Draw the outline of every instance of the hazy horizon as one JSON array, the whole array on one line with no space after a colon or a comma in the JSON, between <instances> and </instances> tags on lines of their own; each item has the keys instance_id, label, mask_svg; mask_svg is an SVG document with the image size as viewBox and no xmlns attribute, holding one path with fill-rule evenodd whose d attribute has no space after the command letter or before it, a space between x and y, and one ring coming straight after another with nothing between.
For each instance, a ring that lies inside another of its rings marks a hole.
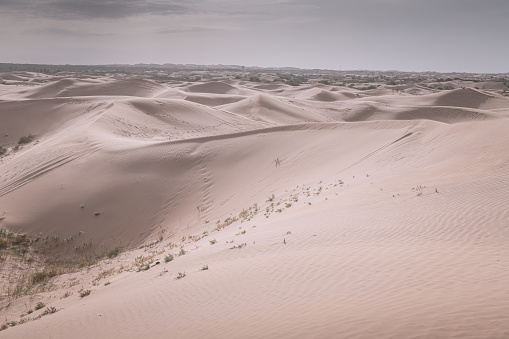
<instances>
[{"instance_id":1,"label":"hazy horizon","mask_svg":"<svg viewBox=\"0 0 509 339\"><path fill-rule=\"evenodd\" d=\"M64 65L153 64L239 65L265 67L292 67L310 69L353 70L383 70L487 73L509 73L505 58L509 50L505 35L508 28L509 2L501 0L490 0L482 3L472 0L427 1L399 0L319 1L291 0L246 2L230 0L157 1L153 0L131 1L110 0L106 1L57 0L39 1L0 0L0 14L2 34L0 41L5 48L0 62Z\"/></svg>"}]
</instances>

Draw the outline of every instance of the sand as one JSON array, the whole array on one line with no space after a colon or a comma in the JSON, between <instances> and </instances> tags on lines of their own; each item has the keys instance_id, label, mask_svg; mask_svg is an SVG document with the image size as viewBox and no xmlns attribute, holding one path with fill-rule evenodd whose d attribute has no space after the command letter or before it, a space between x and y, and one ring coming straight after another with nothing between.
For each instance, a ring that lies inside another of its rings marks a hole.
<instances>
[{"instance_id":1,"label":"sand","mask_svg":"<svg viewBox=\"0 0 509 339\"><path fill-rule=\"evenodd\" d=\"M9 150L0 160L0 227L46 239L45 254L69 258L100 256L118 245L124 249L118 257L102 260L93 266L53 278L50 290L13 299L6 296L6 279L41 269L34 264L4 265L0 320L5 322L29 320L0 332L1 338L117 338L491 338L508 338L509 330L509 99L496 93L470 88L427 93L417 87L397 96L389 87L371 92L316 84L294 87L283 84L257 84L232 80L165 84L148 79L97 77L88 79L68 78L28 87L0 85L0 144ZM33 321L44 309L20 317L40 301L58 310ZM34 140L14 151L19 137L34 134ZM151 257L149 270L139 270L141 258ZM79 290L90 290L91 294L80 299ZM171 253L175 257L168 263L163 259Z\"/></svg>"}]
</instances>

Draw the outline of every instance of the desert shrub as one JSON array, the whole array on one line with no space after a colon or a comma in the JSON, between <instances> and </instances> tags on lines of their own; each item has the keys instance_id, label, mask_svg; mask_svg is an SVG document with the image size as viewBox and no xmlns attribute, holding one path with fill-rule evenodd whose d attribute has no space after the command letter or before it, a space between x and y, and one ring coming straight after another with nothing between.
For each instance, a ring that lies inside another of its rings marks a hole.
<instances>
[{"instance_id":1,"label":"desert shrub","mask_svg":"<svg viewBox=\"0 0 509 339\"><path fill-rule=\"evenodd\" d=\"M5 154L7 151L7 149L5 147L1 146L0 147L0 156Z\"/></svg>"},{"instance_id":2,"label":"desert shrub","mask_svg":"<svg viewBox=\"0 0 509 339\"><path fill-rule=\"evenodd\" d=\"M19 139L18 144L26 144L32 142L35 136L30 134L26 136L23 136Z\"/></svg>"},{"instance_id":3,"label":"desert shrub","mask_svg":"<svg viewBox=\"0 0 509 339\"><path fill-rule=\"evenodd\" d=\"M28 239L26 234L17 234L12 241L12 244L15 245L20 245L27 246L30 244L30 240Z\"/></svg>"},{"instance_id":4,"label":"desert shrub","mask_svg":"<svg viewBox=\"0 0 509 339\"><path fill-rule=\"evenodd\" d=\"M81 290L79 291L80 295L80 298L86 297L86 296L90 295L91 291L92 290Z\"/></svg>"},{"instance_id":5,"label":"desert shrub","mask_svg":"<svg viewBox=\"0 0 509 339\"><path fill-rule=\"evenodd\" d=\"M42 302L38 302L35 307L34 309L37 310L44 308L46 305Z\"/></svg>"},{"instance_id":6,"label":"desert shrub","mask_svg":"<svg viewBox=\"0 0 509 339\"><path fill-rule=\"evenodd\" d=\"M118 247L118 246L108 251L107 256L109 259L113 258L117 256L121 253L122 249L122 247Z\"/></svg>"},{"instance_id":7,"label":"desert shrub","mask_svg":"<svg viewBox=\"0 0 509 339\"><path fill-rule=\"evenodd\" d=\"M33 284L37 284L46 281L51 278L57 275L57 272L54 270L51 270L47 271L43 271L35 273L30 276L30 283Z\"/></svg>"}]
</instances>

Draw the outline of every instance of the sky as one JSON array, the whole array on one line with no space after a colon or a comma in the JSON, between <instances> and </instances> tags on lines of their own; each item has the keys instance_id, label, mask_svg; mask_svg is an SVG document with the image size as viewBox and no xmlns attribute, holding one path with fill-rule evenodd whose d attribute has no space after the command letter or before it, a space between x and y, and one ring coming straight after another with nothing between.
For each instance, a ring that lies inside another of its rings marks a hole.
<instances>
[{"instance_id":1,"label":"sky","mask_svg":"<svg viewBox=\"0 0 509 339\"><path fill-rule=\"evenodd\" d=\"M496 73L509 72L509 0L245 0L0 0L0 62L52 64L134 64L138 63L213 64L273 67L290 67L353 70L383 70Z\"/></svg>"}]
</instances>

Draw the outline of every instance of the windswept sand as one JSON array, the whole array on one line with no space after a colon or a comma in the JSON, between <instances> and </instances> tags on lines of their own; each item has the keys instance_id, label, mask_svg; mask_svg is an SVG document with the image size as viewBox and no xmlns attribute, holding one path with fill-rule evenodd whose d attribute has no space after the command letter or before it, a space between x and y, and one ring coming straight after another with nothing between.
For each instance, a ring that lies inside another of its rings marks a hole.
<instances>
[{"instance_id":1,"label":"windswept sand","mask_svg":"<svg viewBox=\"0 0 509 339\"><path fill-rule=\"evenodd\" d=\"M72 257L102 254L118 245L127 250L114 259L105 259L93 267L53 278L53 290L12 300L1 298L0 323L21 320L20 315L41 301L59 311L1 331L1 338L444 338L509 338L509 97L471 88L426 93L416 87L396 96L391 89L365 91L321 85L292 86L244 82L239 80L164 84L145 79L71 78L29 87L0 85L0 143L9 150L0 160L0 227L47 239L49 254ZM22 271L38 271L36 266L4 267L3 280ZM137 272L136 258L153 255L152 268ZM16 151L11 150L20 137L31 133L36 139ZM113 269L111 276L96 280L100 273ZM80 299L79 289L92 290L90 295ZM167 254L175 255L172 262L164 263ZM23 317L36 318L43 309ZM181 248L188 253L178 257Z\"/></svg>"}]
</instances>

